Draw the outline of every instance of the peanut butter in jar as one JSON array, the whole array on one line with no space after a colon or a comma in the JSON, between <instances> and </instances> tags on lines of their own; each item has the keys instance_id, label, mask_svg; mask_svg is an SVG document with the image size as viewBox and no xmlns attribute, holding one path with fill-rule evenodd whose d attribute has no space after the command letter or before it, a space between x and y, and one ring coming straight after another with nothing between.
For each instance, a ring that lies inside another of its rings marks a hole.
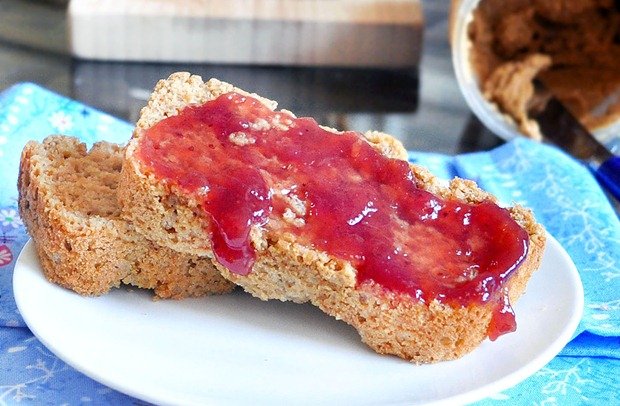
<instances>
[{"instance_id":1,"label":"peanut butter in jar","mask_svg":"<svg viewBox=\"0 0 620 406\"><path fill-rule=\"evenodd\" d=\"M455 0L452 4L452 47L461 60L454 59L458 77L460 68L475 77L480 94L514 125L521 134L539 140L540 134L537 124L528 118L527 109L535 95L532 81L537 77L569 108L586 127L595 130L620 120L620 11L614 0ZM462 64L469 64L466 70Z\"/></svg>"}]
</instances>

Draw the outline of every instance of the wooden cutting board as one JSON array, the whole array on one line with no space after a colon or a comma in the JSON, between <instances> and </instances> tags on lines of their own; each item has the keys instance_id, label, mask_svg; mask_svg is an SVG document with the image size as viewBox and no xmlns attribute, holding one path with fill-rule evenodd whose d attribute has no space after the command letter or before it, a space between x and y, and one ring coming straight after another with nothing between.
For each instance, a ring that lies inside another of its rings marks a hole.
<instances>
[{"instance_id":1,"label":"wooden cutting board","mask_svg":"<svg viewBox=\"0 0 620 406\"><path fill-rule=\"evenodd\" d=\"M423 16L420 0L142 0L71 0L68 9L69 37L72 54L81 59L100 60L277 65L400 68L413 67L419 63L423 26Z\"/></svg>"}]
</instances>

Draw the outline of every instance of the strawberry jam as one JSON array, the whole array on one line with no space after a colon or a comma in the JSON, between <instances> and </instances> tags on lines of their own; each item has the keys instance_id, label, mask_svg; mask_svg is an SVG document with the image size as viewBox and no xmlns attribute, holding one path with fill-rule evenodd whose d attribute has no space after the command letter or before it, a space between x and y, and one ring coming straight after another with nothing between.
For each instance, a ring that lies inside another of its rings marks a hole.
<instances>
[{"instance_id":1,"label":"strawberry jam","mask_svg":"<svg viewBox=\"0 0 620 406\"><path fill-rule=\"evenodd\" d=\"M528 233L511 218L508 211L489 201L472 204L443 199L417 187L408 162L383 157L359 133L347 132L335 134L322 128L311 118L297 118L286 112L274 112L252 97L230 92L200 106L187 107L177 115L163 120L145 132L140 139L139 159L156 176L198 200L209 221L212 246L216 259L233 273L242 274L250 273L256 256L248 235L252 227L261 227L267 231L294 236L295 241L352 263L357 271L358 284L373 282L390 291L406 293L422 302L439 301L456 307L491 303L495 310L488 335L492 339L517 328L507 295L506 282L525 257L528 247Z\"/></svg>"}]
</instances>

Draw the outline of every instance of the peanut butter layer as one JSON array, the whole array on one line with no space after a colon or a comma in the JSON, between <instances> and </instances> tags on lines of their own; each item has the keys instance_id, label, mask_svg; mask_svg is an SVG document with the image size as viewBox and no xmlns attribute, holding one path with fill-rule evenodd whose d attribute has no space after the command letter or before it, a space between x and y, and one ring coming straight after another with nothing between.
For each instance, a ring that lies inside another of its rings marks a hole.
<instances>
[{"instance_id":1,"label":"peanut butter layer","mask_svg":"<svg viewBox=\"0 0 620 406\"><path fill-rule=\"evenodd\" d=\"M480 80L485 97L497 104L500 110L514 119L521 132L533 138L540 138L540 133L536 124L527 117L527 103L534 95L531 83L534 78L539 78L589 129L596 129L620 119L620 46L620 13L613 0L583 0L563 1L539 0L519 0L507 2L500 0L483 0L474 11L474 18L469 27L469 35L472 42L471 63Z\"/></svg>"}]
</instances>

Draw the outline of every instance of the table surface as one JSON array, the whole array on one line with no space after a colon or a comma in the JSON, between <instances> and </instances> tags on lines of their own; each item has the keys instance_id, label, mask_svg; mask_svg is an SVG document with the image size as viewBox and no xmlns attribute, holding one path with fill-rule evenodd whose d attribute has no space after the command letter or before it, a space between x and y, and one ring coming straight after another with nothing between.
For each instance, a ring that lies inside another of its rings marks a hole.
<instances>
[{"instance_id":1,"label":"table surface","mask_svg":"<svg viewBox=\"0 0 620 406\"><path fill-rule=\"evenodd\" d=\"M216 77L278 101L281 106L301 115L314 116L320 123L344 130L381 130L398 138L410 150L456 153L492 148L503 142L485 129L471 114L459 90L452 66L448 35L448 20L449 0L422 1L425 23L421 64L418 69L403 71L390 71L314 68L253 67L183 64L137 64L91 62L72 59L68 48L65 5L63 0L3 0L0 7L0 92L18 82L32 82L131 122L135 121L156 81L175 71L190 71L206 78Z\"/></svg>"}]
</instances>

